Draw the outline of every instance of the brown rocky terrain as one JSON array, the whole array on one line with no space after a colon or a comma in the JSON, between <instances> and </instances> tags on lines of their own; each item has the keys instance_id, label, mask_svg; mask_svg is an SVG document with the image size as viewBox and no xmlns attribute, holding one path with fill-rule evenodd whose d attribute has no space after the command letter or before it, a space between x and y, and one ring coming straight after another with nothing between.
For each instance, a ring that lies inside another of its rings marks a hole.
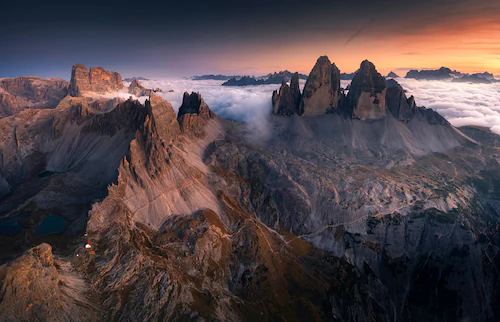
<instances>
[{"instance_id":1,"label":"brown rocky terrain","mask_svg":"<svg viewBox=\"0 0 500 322\"><path fill-rule=\"evenodd\" d=\"M270 140L255 145L248 126L216 117L198 93L185 93L177 116L169 102L153 94L143 105L136 101L95 102L87 97L65 97L56 109L27 111L0 120L1 135L10 136L0 146L4 158L0 167L5 189L0 204L0 230L2 252L0 271L0 320L67 320L69 310L73 320L163 320L236 321L272 320L287 321L498 321L500 246L499 218L500 150L494 134L467 129L471 139L430 109L420 108L395 85L381 87L372 65L357 78L360 89L353 92L353 102L359 102L359 95L386 92L385 117L347 117L344 110L326 113L331 108L332 64L321 57L322 77L311 76L318 91L311 91L316 110L323 114L309 117L286 112L294 96L285 83L273 97L279 108L269 119ZM65 230L47 235L39 234L43 222L54 214L66 219ZM380 105L370 96L369 105L354 105L378 116ZM26 299L17 304L18 293ZM314 97L324 91L326 97Z\"/></svg>"},{"instance_id":2,"label":"brown rocky terrain","mask_svg":"<svg viewBox=\"0 0 500 322\"><path fill-rule=\"evenodd\" d=\"M296 114L300 115L303 114L303 104L302 97L299 86L299 80L298 73L294 73L291 79L290 86L284 81L283 81L279 91L274 91L272 96L273 114L286 116L290 116Z\"/></svg>"},{"instance_id":3,"label":"brown rocky terrain","mask_svg":"<svg viewBox=\"0 0 500 322\"><path fill-rule=\"evenodd\" d=\"M340 72L336 66L330 62L327 56L321 56L317 61L308 78L305 85L302 97L304 106L303 111L303 116L312 116L325 114L327 110L336 110L338 106L340 94Z\"/></svg>"},{"instance_id":4,"label":"brown rocky terrain","mask_svg":"<svg viewBox=\"0 0 500 322\"><path fill-rule=\"evenodd\" d=\"M9 79L0 79L0 117L14 115L26 109L36 109L55 108L61 99L68 94L67 88L68 83L61 79L43 79L39 77L20 77Z\"/></svg>"},{"instance_id":5,"label":"brown rocky terrain","mask_svg":"<svg viewBox=\"0 0 500 322\"><path fill-rule=\"evenodd\" d=\"M123 85L120 73L105 70L101 67L92 67L89 72L83 64L75 64L72 69L71 80L69 87L69 94L72 96L81 96L83 92L106 92L122 90Z\"/></svg>"},{"instance_id":6,"label":"brown rocky terrain","mask_svg":"<svg viewBox=\"0 0 500 322\"><path fill-rule=\"evenodd\" d=\"M152 92L152 90L149 90L142 86L138 80L134 78L128 88L128 93L135 95L136 97L145 96L149 96Z\"/></svg>"}]
</instances>

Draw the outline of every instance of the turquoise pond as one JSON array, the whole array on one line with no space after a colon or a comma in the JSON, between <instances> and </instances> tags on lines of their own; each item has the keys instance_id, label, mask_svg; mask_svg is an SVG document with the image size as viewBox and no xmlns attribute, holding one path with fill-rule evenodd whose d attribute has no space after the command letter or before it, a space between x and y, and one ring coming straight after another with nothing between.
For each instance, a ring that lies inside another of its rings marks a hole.
<instances>
[{"instance_id":1,"label":"turquoise pond","mask_svg":"<svg viewBox=\"0 0 500 322\"><path fill-rule=\"evenodd\" d=\"M54 234L60 233L64 231L67 225L67 223L65 219L57 215L50 215L44 219L41 224L34 229L35 234L40 237L45 237Z\"/></svg>"},{"instance_id":2,"label":"turquoise pond","mask_svg":"<svg viewBox=\"0 0 500 322\"><path fill-rule=\"evenodd\" d=\"M23 227L19 224L19 220L23 218L27 217L27 214L21 214L17 216L5 218L0 220L0 234L15 234L20 233L23 229Z\"/></svg>"}]
</instances>

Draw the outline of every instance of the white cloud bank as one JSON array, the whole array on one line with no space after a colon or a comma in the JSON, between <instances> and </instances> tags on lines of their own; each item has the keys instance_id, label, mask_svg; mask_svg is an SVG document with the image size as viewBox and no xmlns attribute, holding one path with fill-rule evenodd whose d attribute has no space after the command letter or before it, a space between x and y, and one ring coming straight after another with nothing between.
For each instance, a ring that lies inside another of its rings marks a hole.
<instances>
[{"instance_id":1,"label":"white cloud bank","mask_svg":"<svg viewBox=\"0 0 500 322\"><path fill-rule=\"evenodd\" d=\"M421 81L413 79L398 78L397 80L407 91L407 96L414 95L417 105L431 108L439 113L455 126L474 125L486 127L490 128L495 133L500 134L500 83L486 84L453 83L449 81Z\"/></svg>"},{"instance_id":2,"label":"white cloud bank","mask_svg":"<svg viewBox=\"0 0 500 322\"><path fill-rule=\"evenodd\" d=\"M500 83L483 84L454 83L447 81L421 81L412 79L398 78L397 80L407 92L407 96L414 95L418 106L424 106L436 110L455 126L474 125L488 127L495 133L500 134ZM210 80L198 81L184 79L182 80L155 80L141 81L141 84L147 88L160 88L164 91L160 95L171 103L176 111L181 105L183 92L199 92L209 106L217 115L234 120L247 122L251 127L265 134L267 117L272 111L271 101L272 91L278 89L280 85L269 85L238 87L231 87L221 86L222 82ZM341 87L346 87L349 82L342 81ZM301 80L301 89L305 82ZM175 92L167 92L171 89Z\"/></svg>"}]
</instances>

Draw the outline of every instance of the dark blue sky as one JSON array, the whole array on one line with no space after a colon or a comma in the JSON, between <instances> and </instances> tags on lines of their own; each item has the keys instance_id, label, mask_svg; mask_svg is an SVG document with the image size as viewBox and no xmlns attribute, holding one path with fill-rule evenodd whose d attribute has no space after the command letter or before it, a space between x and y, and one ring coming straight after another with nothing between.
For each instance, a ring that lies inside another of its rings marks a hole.
<instances>
[{"instance_id":1,"label":"dark blue sky","mask_svg":"<svg viewBox=\"0 0 500 322\"><path fill-rule=\"evenodd\" d=\"M290 1L279 0L225 1L201 1L197 0L169 2L136 1L132 2L85 1L3 1L1 6L0 35L0 78L27 75L69 78L73 63L82 63L88 66L102 66L107 69L118 71L124 76L174 77L208 73L225 73L258 74L287 68L308 73L318 56L326 53L346 72L353 72L364 58L375 60L379 67L396 68L434 67L441 64L441 60L426 59L430 52L417 52L414 47L421 48L427 46L414 43L425 39L431 39L433 34L459 29L469 21L476 21L492 28L493 35L497 27L491 24L500 17L500 6L497 0L458 1L446 0L384 0L378 1L356 0L344 1L328 0ZM474 57L462 55L465 62L450 59L450 65L478 61ZM444 65L451 53L442 51ZM498 55L498 49L490 45L487 49ZM390 55L398 55L399 60L391 59ZM457 51L451 43L449 51ZM390 66L396 60L398 65Z\"/></svg>"}]
</instances>

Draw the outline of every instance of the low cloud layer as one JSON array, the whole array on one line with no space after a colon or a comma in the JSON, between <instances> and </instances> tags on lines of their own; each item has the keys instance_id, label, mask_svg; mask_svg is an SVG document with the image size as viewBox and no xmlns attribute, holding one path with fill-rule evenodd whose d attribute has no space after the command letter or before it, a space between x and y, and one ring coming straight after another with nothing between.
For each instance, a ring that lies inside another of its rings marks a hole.
<instances>
[{"instance_id":1,"label":"low cloud layer","mask_svg":"<svg viewBox=\"0 0 500 322\"><path fill-rule=\"evenodd\" d=\"M240 87L231 87L221 86L222 81L207 80L203 81L197 81L186 79L181 80L153 80L141 81L141 84L147 88L160 88L164 91L158 94L171 103L176 113L182 103L183 92L199 92L207 104L218 116L233 120L246 122L249 130L250 139L255 142L266 139L270 134L270 129L268 125L268 118L272 110L272 104L271 102L272 92L280 87L278 84ZM301 87L304 86L305 81L301 81ZM123 83L128 86L129 83Z\"/></svg>"},{"instance_id":2,"label":"low cloud layer","mask_svg":"<svg viewBox=\"0 0 500 322\"><path fill-rule=\"evenodd\" d=\"M397 80L407 92L407 96L414 95L418 106L423 106L436 110L455 126L474 125L488 127L495 133L500 134L500 83L486 84L453 83L448 81L422 81L411 79L398 78ZM162 88L161 96L170 102L177 111L182 102L183 92L199 92L210 107L219 116L237 121L245 121L254 132L265 135L267 128L267 118L272 109L271 102L272 91L279 88L279 85L270 85L239 87L231 87L221 86L222 81L196 81L186 79L182 80L150 80L141 82L146 88ZM346 87L349 81L342 81L342 87ZM301 81L301 89L304 85L304 81Z\"/></svg>"},{"instance_id":3,"label":"low cloud layer","mask_svg":"<svg viewBox=\"0 0 500 322\"><path fill-rule=\"evenodd\" d=\"M421 81L412 79L398 78L397 80L407 91L407 96L414 95L418 106L424 106L432 109L438 112L455 126L473 125L487 127L491 129L494 133L500 134L500 83L486 84L453 83L449 81Z\"/></svg>"}]
</instances>

